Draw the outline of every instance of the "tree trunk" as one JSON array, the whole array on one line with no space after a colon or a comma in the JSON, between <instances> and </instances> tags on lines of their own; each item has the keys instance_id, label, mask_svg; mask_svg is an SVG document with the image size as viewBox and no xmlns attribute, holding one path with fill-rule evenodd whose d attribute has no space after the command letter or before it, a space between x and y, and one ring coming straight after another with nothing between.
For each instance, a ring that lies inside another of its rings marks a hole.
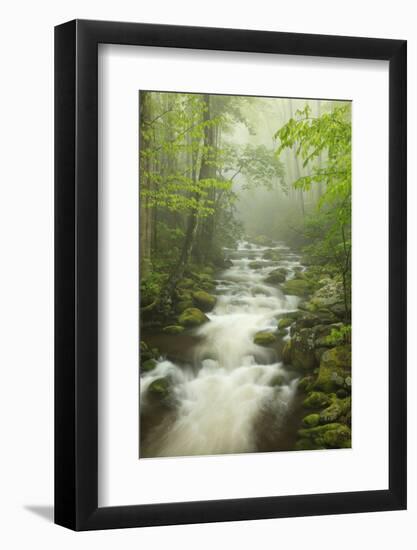
<instances>
[{"instance_id":1,"label":"tree trunk","mask_svg":"<svg viewBox=\"0 0 417 550\"><path fill-rule=\"evenodd\" d=\"M151 147L151 135L149 126L147 124L151 119L151 97L149 93L141 91L140 96L140 191L150 190L149 172L151 168L151 164L149 156L149 151ZM139 213L140 231L140 277L143 278L147 276L151 267L151 250L152 232L151 215L148 198L141 196L140 201Z\"/></svg>"}]
</instances>

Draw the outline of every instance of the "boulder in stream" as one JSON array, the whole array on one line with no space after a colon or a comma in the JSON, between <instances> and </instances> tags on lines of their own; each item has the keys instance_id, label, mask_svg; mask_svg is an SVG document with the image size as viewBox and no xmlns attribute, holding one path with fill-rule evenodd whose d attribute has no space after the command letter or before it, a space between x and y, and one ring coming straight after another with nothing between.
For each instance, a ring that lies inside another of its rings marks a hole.
<instances>
[{"instance_id":1,"label":"boulder in stream","mask_svg":"<svg viewBox=\"0 0 417 550\"><path fill-rule=\"evenodd\" d=\"M203 290L198 290L192 294L193 301L196 306L204 312L208 312L213 309L217 301L216 297Z\"/></svg>"},{"instance_id":2,"label":"boulder in stream","mask_svg":"<svg viewBox=\"0 0 417 550\"><path fill-rule=\"evenodd\" d=\"M291 362L294 367L306 370L312 370L317 364L317 362L314 351L314 334L312 328L303 328L295 333L291 341Z\"/></svg>"},{"instance_id":3,"label":"boulder in stream","mask_svg":"<svg viewBox=\"0 0 417 550\"><path fill-rule=\"evenodd\" d=\"M256 333L254 337L254 342L256 345L263 346L269 346L276 343L276 337L272 332L264 331L259 331L261 332Z\"/></svg>"},{"instance_id":4,"label":"boulder in stream","mask_svg":"<svg viewBox=\"0 0 417 550\"><path fill-rule=\"evenodd\" d=\"M208 317L199 309L194 307L191 307L184 310L178 319L179 324L187 328L192 328L197 327L209 321Z\"/></svg>"}]
</instances>

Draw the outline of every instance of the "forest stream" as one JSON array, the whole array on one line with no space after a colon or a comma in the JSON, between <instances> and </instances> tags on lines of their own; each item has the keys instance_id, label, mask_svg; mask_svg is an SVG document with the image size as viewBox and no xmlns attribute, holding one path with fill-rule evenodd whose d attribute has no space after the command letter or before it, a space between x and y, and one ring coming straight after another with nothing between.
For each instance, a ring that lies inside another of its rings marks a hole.
<instances>
[{"instance_id":1,"label":"forest stream","mask_svg":"<svg viewBox=\"0 0 417 550\"><path fill-rule=\"evenodd\" d=\"M146 332L146 340L161 351L155 368L142 374L140 387L141 401L144 412L141 416L141 457L207 455L234 453L293 450L303 412L297 390L300 374L281 361L283 344L289 339L289 327L283 330L272 346L266 347L254 343L255 334L276 331L277 320L297 310L300 298L284 294L278 287L265 281L272 272L280 268L286 271L288 280L304 270L299 257L281 242L267 247L240 240L236 249L224 249L229 267L216 274L215 284L216 306L207 315L210 321L184 334L171 335L150 331ZM155 380L168 378L172 385L170 406L150 398L147 389Z\"/></svg>"}]
</instances>

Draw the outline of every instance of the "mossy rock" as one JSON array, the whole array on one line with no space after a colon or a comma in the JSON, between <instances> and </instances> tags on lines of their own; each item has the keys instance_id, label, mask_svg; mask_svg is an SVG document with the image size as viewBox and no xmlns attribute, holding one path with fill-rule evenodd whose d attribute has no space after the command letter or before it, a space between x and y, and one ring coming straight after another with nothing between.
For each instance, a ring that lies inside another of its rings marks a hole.
<instances>
[{"instance_id":1,"label":"mossy rock","mask_svg":"<svg viewBox=\"0 0 417 550\"><path fill-rule=\"evenodd\" d=\"M266 277L265 282L272 284L275 284L284 283L286 279L287 274L287 270L284 268L280 268L273 271Z\"/></svg>"},{"instance_id":2,"label":"mossy rock","mask_svg":"<svg viewBox=\"0 0 417 550\"><path fill-rule=\"evenodd\" d=\"M338 424L338 427L334 429L326 431L323 435L323 440L325 444L328 448L351 448L351 431L349 427L343 424Z\"/></svg>"},{"instance_id":3,"label":"mossy rock","mask_svg":"<svg viewBox=\"0 0 417 550\"><path fill-rule=\"evenodd\" d=\"M259 331L261 332L256 333L254 337L254 342L256 345L263 346L269 346L275 343L276 341L276 336L271 332L263 331Z\"/></svg>"},{"instance_id":4,"label":"mossy rock","mask_svg":"<svg viewBox=\"0 0 417 550\"><path fill-rule=\"evenodd\" d=\"M330 405L320 412L320 423L322 424L334 422L351 411L351 399L348 397L344 399L339 399L336 397L334 397L332 402Z\"/></svg>"},{"instance_id":5,"label":"mossy rock","mask_svg":"<svg viewBox=\"0 0 417 550\"><path fill-rule=\"evenodd\" d=\"M194 307L193 306L193 301L191 299L187 300L180 301L175 305L175 309L177 313L182 313L185 309Z\"/></svg>"},{"instance_id":6,"label":"mossy rock","mask_svg":"<svg viewBox=\"0 0 417 550\"><path fill-rule=\"evenodd\" d=\"M333 348L327 351L322 357L321 364L330 367L334 366L335 368L350 369L351 367L351 345L341 345Z\"/></svg>"},{"instance_id":7,"label":"mossy rock","mask_svg":"<svg viewBox=\"0 0 417 550\"><path fill-rule=\"evenodd\" d=\"M317 326L315 325L319 325L321 321L319 317L313 314L309 313L304 313L303 315L296 320L295 328L298 330L305 328L312 328ZM316 327L314 333L315 336L316 331Z\"/></svg>"},{"instance_id":8,"label":"mossy rock","mask_svg":"<svg viewBox=\"0 0 417 550\"><path fill-rule=\"evenodd\" d=\"M314 338L312 329L307 329L302 329L294 334L291 342L291 364L296 368L307 370L311 370L318 364L314 352Z\"/></svg>"},{"instance_id":9,"label":"mossy rock","mask_svg":"<svg viewBox=\"0 0 417 550\"><path fill-rule=\"evenodd\" d=\"M339 346L326 351L321 357L319 371L317 378L314 384L314 388L320 390L327 392L337 391L337 389L342 388L347 384L346 380L349 376L351 365L351 351L350 346Z\"/></svg>"},{"instance_id":10,"label":"mossy rock","mask_svg":"<svg viewBox=\"0 0 417 550\"><path fill-rule=\"evenodd\" d=\"M301 311L297 310L295 311L291 311L283 313L276 315L276 319L281 319L285 318L293 320L293 321L298 319L305 314Z\"/></svg>"},{"instance_id":11,"label":"mossy rock","mask_svg":"<svg viewBox=\"0 0 417 550\"><path fill-rule=\"evenodd\" d=\"M207 317L200 309L193 307L184 310L178 319L179 324L187 328L197 327L209 321Z\"/></svg>"},{"instance_id":12,"label":"mossy rock","mask_svg":"<svg viewBox=\"0 0 417 550\"><path fill-rule=\"evenodd\" d=\"M157 361L155 359L151 358L143 362L141 362L140 368L141 372L149 372L153 370L157 365Z\"/></svg>"},{"instance_id":13,"label":"mossy rock","mask_svg":"<svg viewBox=\"0 0 417 550\"><path fill-rule=\"evenodd\" d=\"M168 377L161 377L153 381L148 388L148 393L154 398L161 399L165 399L169 396L170 392L171 383Z\"/></svg>"},{"instance_id":14,"label":"mossy rock","mask_svg":"<svg viewBox=\"0 0 417 550\"><path fill-rule=\"evenodd\" d=\"M184 331L184 327L179 325L170 325L163 328L163 332L167 334L179 334L183 332Z\"/></svg>"},{"instance_id":15,"label":"mossy rock","mask_svg":"<svg viewBox=\"0 0 417 550\"><path fill-rule=\"evenodd\" d=\"M287 295L291 295L301 297L306 297L310 295L312 291L312 286L310 282L304 279L292 279L285 282L282 286L282 291Z\"/></svg>"},{"instance_id":16,"label":"mossy rock","mask_svg":"<svg viewBox=\"0 0 417 550\"><path fill-rule=\"evenodd\" d=\"M320 415L316 413L312 413L304 417L302 422L305 427L310 428L314 427L318 425L320 421Z\"/></svg>"},{"instance_id":17,"label":"mossy rock","mask_svg":"<svg viewBox=\"0 0 417 550\"><path fill-rule=\"evenodd\" d=\"M331 423L329 424L321 425L311 428L302 429L298 431L298 436L302 439L308 439L318 446L323 446L326 448L347 448L351 447L351 430L346 425L339 423Z\"/></svg>"},{"instance_id":18,"label":"mossy rock","mask_svg":"<svg viewBox=\"0 0 417 550\"><path fill-rule=\"evenodd\" d=\"M289 318L283 318L279 320L278 325L278 329L282 330L283 329L288 328L294 321L293 319Z\"/></svg>"},{"instance_id":19,"label":"mossy rock","mask_svg":"<svg viewBox=\"0 0 417 550\"><path fill-rule=\"evenodd\" d=\"M176 284L177 288L184 289L190 289L194 287L196 283L195 282L192 278L183 278Z\"/></svg>"},{"instance_id":20,"label":"mossy rock","mask_svg":"<svg viewBox=\"0 0 417 550\"><path fill-rule=\"evenodd\" d=\"M205 312L209 312L213 309L215 305L217 300L215 296L210 295L210 294L203 290L200 290L193 293L192 297L195 305L200 309Z\"/></svg>"},{"instance_id":21,"label":"mossy rock","mask_svg":"<svg viewBox=\"0 0 417 550\"><path fill-rule=\"evenodd\" d=\"M303 402L303 406L308 409L321 409L329 405L332 399L326 394L322 392L314 391L309 393L307 397Z\"/></svg>"}]
</instances>

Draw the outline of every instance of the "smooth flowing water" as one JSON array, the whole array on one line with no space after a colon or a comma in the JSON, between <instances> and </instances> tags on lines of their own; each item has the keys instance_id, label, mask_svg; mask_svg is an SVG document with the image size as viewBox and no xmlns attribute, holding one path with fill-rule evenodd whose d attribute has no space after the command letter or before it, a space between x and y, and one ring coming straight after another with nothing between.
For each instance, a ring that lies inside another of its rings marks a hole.
<instances>
[{"instance_id":1,"label":"smooth flowing water","mask_svg":"<svg viewBox=\"0 0 417 550\"><path fill-rule=\"evenodd\" d=\"M147 411L148 421L142 424L140 457L206 455L292 449L298 420L296 399L298 376L280 361L281 339L272 349L253 344L254 335L259 331L276 331L278 316L297 309L299 299L293 296L286 296L277 287L266 283L265 279L271 271L279 267L286 267L290 279L297 269L302 269L299 258L284 245L279 243L272 247L261 247L242 240L236 250L225 250L232 266L219 274L216 287L217 303L213 311L208 314L210 321L195 330L195 341L185 363L161 358L155 369L141 377L141 408ZM146 390L155 379L168 375L172 381L175 407L169 410L150 410ZM264 259L265 252L271 250L280 256L278 262ZM163 350L163 343L157 339L152 342ZM181 335L176 335L175 340L181 343Z\"/></svg>"}]
</instances>

